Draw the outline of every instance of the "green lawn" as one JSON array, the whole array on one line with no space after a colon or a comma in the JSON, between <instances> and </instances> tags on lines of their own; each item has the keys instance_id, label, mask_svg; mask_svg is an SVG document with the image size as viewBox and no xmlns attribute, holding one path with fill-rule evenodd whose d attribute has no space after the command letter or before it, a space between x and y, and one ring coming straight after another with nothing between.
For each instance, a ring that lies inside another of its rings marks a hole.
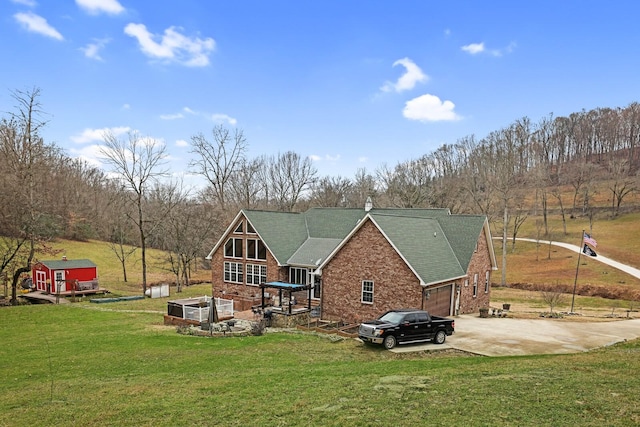
<instances>
[{"instance_id":1,"label":"green lawn","mask_svg":"<svg viewBox=\"0 0 640 427\"><path fill-rule=\"evenodd\" d=\"M298 333L270 333L264 336L239 338L207 338L179 335L174 329L162 326L162 314L126 311L122 303L18 306L0 309L0 356L3 361L0 370L0 426L65 425L204 425L208 426L309 425L335 426L356 425L438 425L442 426L535 425L627 426L640 424L637 391L640 387L640 342L635 341L592 352L573 355L489 358L442 352L398 355L351 340L333 341L323 337Z\"/></svg>"}]
</instances>

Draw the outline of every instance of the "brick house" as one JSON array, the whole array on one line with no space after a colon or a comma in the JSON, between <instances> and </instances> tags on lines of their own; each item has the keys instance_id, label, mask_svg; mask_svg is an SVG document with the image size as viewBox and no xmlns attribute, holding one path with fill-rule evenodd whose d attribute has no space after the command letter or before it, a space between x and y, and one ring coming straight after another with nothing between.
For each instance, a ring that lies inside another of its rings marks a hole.
<instances>
[{"instance_id":1,"label":"brick house","mask_svg":"<svg viewBox=\"0 0 640 427\"><path fill-rule=\"evenodd\" d=\"M238 311L261 303L266 284L273 283L306 285L305 292L295 292L294 299L319 307L323 319L356 322L375 317L390 309L405 307L424 308L437 315L453 315L477 312L479 307L489 307L491 271L498 269L486 216L470 215L451 215L448 209L378 209L314 208L302 213L292 213L246 210L240 211L207 257L212 263L212 294L233 299Z\"/></svg>"}]
</instances>

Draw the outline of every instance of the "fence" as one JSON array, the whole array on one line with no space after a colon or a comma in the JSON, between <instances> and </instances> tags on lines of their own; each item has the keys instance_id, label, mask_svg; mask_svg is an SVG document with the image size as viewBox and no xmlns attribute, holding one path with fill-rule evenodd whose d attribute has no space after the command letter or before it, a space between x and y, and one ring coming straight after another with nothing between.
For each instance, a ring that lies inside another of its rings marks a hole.
<instances>
[{"instance_id":1,"label":"fence","mask_svg":"<svg viewBox=\"0 0 640 427\"><path fill-rule=\"evenodd\" d=\"M204 322L208 321L209 315L211 298L206 296L198 299L207 305L197 307L184 305L183 308L183 319L194 320L200 322ZM233 317L234 313L233 300L228 300L220 298L215 298L216 309L219 317Z\"/></svg>"}]
</instances>

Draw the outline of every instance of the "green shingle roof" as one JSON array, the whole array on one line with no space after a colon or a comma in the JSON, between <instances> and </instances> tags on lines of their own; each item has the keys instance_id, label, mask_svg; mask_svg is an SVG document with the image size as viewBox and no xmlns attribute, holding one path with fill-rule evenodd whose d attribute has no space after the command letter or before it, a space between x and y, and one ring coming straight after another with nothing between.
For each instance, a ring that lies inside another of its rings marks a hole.
<instances>
[{"instance_id":1,"label":"green shingle roof","mask_svg":"<svg viewBox=\"0 0 640 427\"><path fill-rule=\"evenodd\" d=\"M374 222L424 284L436 283L466 275L471 258L476 248L477 240L484 227L487 217L472 215L451 215L449 209L373 209L368 213L361 209L329 208L314 208L302 213L245 210L240 211L247 219L280 265L294 265L314 268L324 263L327 259L361 223L368 214Z\"/></svg>"},{"instance_id":2,"label":"green shingle roof","mask_svg":"<svg viewBox=\"0 0 640 427\"><path fill-rule=\"evenodd\" d=\"M308 237L305 224L305 218L303 214L299 213L260 211L243 210L242 212L260 236L263 242L276 259L280 265L284 265L293 254L305 241Z\"/></svg>"},{"instance_id":3,"label":"green shingle roof","mask_svg":"<svg viewBox=\"0 0 640 427\"><path fill-rule=\"evenodd\" d=\"M44 265L51 270L73 269L78 268L87 268L98 267L93 262L88 259L76 259L72 260L70 259L65 261L63 260L52 260L38 261Z\"/></svg>"},{"instance_id":4,"label":"green shingle roof","mask_svg":"<svg viewBox=\"0 0 640 427\"><path fill-rule=\"evenodd\" d=\"M327 256L333 252L344 239L320 238L316 238L312 237L307 239L293 255L288 259L287 264L315 268L323 262Z\"/></svg>"},{"instance_id":5,"label":"green shingle roof","mask_svg":"<svg viewBox=\"0 0 640 427\"><path fill-rule=\"evenodd\" d=\"M447 237L439 223L439 218L429 218L379 214L372 214L371 218L379 227L392 244L424 283L436 283L465 275L466 271L461 265Z\"/></svg>"},{"instance_id":6,"label":"green shingle roof","mask_svg":"<svg viewBox=\"0 0 640 427\"><path fill-rule=\"evenodd\" d=\"M486 216L476 215L454 215L456 216L443 217L438 219L439 223L448 239L463 269L467 271L472 256L476 248L478 238L484 226L486 220Z\"/></svg>"}]
</instances>

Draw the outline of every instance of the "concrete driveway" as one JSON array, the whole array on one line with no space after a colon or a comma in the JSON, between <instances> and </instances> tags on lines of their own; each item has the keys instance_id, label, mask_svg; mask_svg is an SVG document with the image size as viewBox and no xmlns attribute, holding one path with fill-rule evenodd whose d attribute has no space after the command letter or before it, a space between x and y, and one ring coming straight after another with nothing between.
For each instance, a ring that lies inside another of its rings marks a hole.
<instances>
[{"instance_id":1,"label":"concrete driveway","mask_svg":"<svg viewBox=\"0 0 640 427\"><path fill-rule=\"evenodd\" d=\"M600 322L584 322L566 319L539 319L481 318L477 315L462 315L455 318L455 334L448 337L445 344L439 345L430 343L413 345L401 345L390 351L398 352L425 351L452 348L472 353L488 356L497 356L578 353L624 341L640 338L640 319L623 320Z\"/></svg>"}]
</instances>

